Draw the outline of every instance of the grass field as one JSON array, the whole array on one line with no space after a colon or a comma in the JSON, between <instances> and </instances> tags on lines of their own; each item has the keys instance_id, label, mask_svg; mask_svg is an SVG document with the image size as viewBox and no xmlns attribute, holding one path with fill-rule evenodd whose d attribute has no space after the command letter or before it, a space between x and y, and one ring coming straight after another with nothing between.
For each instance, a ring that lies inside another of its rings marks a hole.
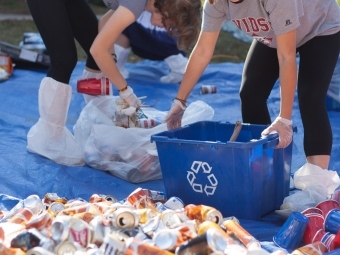
<instances>
[{"instance_id":1,"label":"grass field","mask_svg":"<svg viewBox=\"0 0 340 255\"><path fill-rule=\"evenodd\" d=\"M240 41L227 32L221 31L214 54L211 62L244 62L250 44ZM6 42L18 46L23 37L23 33L28 32L38 32L38 31L33 21L7 20L3 21L0 21L0 41ZM30 14L26 2L23 0L0 0L0 14ZM95 2L98 4L91 4L91 6L97 15L102 15L109 9L93 0L89 3ZM76 43L77 47L79 60L84 60L86 56L84 52L81 48L78 43ZM137 62L141 59L132 54L129 56L129 62Z\"/></svg>"}]
</instances>

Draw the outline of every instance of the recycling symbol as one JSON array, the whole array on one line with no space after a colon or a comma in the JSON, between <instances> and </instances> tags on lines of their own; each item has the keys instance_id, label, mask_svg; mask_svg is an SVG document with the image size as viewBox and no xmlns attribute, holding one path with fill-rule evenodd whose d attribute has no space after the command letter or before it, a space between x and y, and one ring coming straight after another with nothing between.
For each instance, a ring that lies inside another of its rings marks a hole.
<instances>
[{"instance_id":1,"label":"recycling symbol","mask_svg":"<svg viewBox=\"0 0 340 255\"><path fill-rule=\"evenodd\" d=\"M197 161L193 161L190 171L187 171L187 179L193 190L198 193L203 193L204 191L207 196L213 195L217 187L218 183L218 181L212 172L212 167L206 162ZM206 175L207 180L209 184L202 185L204 184L195 183L196 177L197 174L202 174Z\"/></svg>"}]
</instances>

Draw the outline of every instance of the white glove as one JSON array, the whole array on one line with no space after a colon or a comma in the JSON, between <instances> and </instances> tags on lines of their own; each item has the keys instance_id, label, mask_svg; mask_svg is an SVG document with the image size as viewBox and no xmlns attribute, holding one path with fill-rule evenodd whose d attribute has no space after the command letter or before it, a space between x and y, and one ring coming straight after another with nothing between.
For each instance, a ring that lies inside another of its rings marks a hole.
<instances>
[{"instance_id":1,"label":"white glove","mask_svg":"<svg viewBox=\"0 0 340 255\"><path fill-rule=\"evenodd\" d=\"M130 106L137 108L140 106L141 106L141 101L137 97L133 91L133 89L131 87L127 86L127 88L123 91L119 93L121 98Z\"/></svg>"},{"instance_id":2,"label":"white glove","mask_svg":"<svg viewBox=\"0 0 340 255\"><path fill-rule=\"evenodd\" d=\"M284 148L288 146L292 141L293 132L292 127L292 121L290 120L279 117L277 117L273 123L267 128L263 131L261 135L265 136L274 131L278 132L279 138L279 144L275 147L278 148Z\"/></svg>"},{"instance_id":3,"label":"white glove","mask_svg":"<svg viewBox=\"0 0 340 255\"><path fill-rule=\"evenodd\" d=\"M167 114L165 118L164 117L164 122L168 124L167 125L168 130L169 130L181 127L181 122L186 106L182 104L182 102L177 99L174 99L174 101L170 110Z\"/></svg>"}]
</instances>

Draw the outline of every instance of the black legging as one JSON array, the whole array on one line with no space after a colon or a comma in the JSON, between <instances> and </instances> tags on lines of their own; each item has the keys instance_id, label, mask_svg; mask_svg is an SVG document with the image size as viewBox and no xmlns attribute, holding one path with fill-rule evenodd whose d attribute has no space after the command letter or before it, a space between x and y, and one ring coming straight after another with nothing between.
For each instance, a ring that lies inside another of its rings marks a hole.
<instances>
[{"instance_id":1,"label":"black legging","mask_svg":"<svg viewBox=\"0 0 340 255\"><path fill-rule=\"evenodd\" d=\"M333 35L315 37L297 49L300 57L297 92L301 117L304 129L304 149L306 156L323 155L330 155L332 147L332 132L325 103L327 91L340 53L340 32ZM279 77L279 67L277 54L276 50L254 40L250 48L245 64L240 92L243 123L260 124L270 124L271 120L267 105L267 100L275 83Z\"/></svg>"},{"instance_id":2,"label":"black legging","mask_svg":"<svg viewBox=\"0 0 340 255\"><path fill-rule=\"evenodd\" d=\"M68 84L72 73L78 60L76 47L74 39L76 39L87 54L86 67L96 70L100 70L99 69L89 51L92 44L98 32L98 19L88 4L86 0L26 0L34 21L44 42L51 61L47 76L52 78L60 82Z\"/></svg>"}]
</instances>

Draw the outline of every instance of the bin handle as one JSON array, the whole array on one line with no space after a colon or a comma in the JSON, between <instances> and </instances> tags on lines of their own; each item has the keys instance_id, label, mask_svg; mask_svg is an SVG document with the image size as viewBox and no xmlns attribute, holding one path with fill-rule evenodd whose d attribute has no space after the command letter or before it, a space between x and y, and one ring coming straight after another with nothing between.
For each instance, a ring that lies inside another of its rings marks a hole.
<instances>
[{"instance_id":1,"label":"bin handle","mask_svg":"<svg viewBox=\"0 0 340 255\"><path fill-rule=\"evenodd\" d=\"M274 148L278 145L279 141L279 136L277 132L271 134L267 134L269 135L262 137L268 140L268 142L263 145L264 150L265 149L268 149L274 147Z\"/></svg>"}]
</instances>

